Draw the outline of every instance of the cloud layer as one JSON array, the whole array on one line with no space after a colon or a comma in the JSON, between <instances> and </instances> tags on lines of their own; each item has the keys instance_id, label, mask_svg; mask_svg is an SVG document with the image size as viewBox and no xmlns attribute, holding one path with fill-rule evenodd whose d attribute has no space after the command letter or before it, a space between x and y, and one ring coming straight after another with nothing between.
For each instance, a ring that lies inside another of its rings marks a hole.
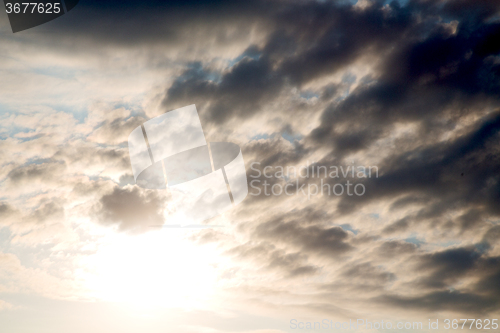
<instances>
[{"instance_id":1,"label":"cloud layer","mask_svg":"<svg viewBox=\"0 0 500 333\"><path fill-rule=\"evenodd\" d=\"M87 281L86 260L119 234L137 238L158 231L150 226L166 223L172 207L168 194L142 189L134 185L126 143L129 132L148 119L178 107L196 104L208 141L228 141L240 144L250 180L297 187L320 183L320 178L266 177L249 166L258 161L261 172L265 166L307 166L310 171L319 166L377 166L378 177L345 177L364 185L365 195L318 196L253 194L231 212L210 222L230 225L226 228L193 231L183 238L195 251L214 250L215 284L211 300L217 313L234 312L287 319L291 312L315 319L328 315L351 319L357 316L419 318L462 315L493 316L500 312L499 226L500 206L500 4L496 1L359 1L355 3L347 1L247 1L242 6L232 2L84 1L66 15L28 33L8 34L6 21L1 21L2 53L7 59L0 67L3 77L0 110L0 225L8 232L1 248L0 266L18 272L19 277L1 292L25 290L53 298L66 298ZM44 276L44 287L24 281L31 269ZM67 279L75 283L59 294L50 287ZM345 183L346 179L325 178L329 185ZM38 255L25 254L44 245ZM0 301L0 310L11 306Z\"/></svg>"}]
</instances>

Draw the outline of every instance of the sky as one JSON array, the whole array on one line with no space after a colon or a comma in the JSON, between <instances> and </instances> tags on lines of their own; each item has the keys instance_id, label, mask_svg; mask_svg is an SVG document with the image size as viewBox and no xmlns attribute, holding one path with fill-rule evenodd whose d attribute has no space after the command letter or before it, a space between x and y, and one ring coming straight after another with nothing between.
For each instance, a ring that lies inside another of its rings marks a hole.
<instances>
[{"instance_id":1,"label":"sky","mask_svg":"<svg viewBox=\"0 0 500 333\"><path fill-rule=\"evenodd\" d=\"M405 329L412 332L445 331L446 320L465 318L500 320L500 3L496 0L323 1L317 0L178 1L82 0L72 11L43 25L14 34L0 5L0 294L0 326L2 332L239 333L277 333L303 331L298 323L366 321L377 322L423 322L422 329ZM207 142L233 142L241 147L250 193L238 206L206 222L214 228L161 228L175 223L175 203L168 191L144 189L135 184L128 149L127 136L144 122L167 112L195 103ZM355 332L392 331L361 326ZM439 329L429 329L428 320L439 321ZM344 189L341 194L324 193L324 189ZM334 331L318 327L310 332Z\"/></svg>"}]
</instances>

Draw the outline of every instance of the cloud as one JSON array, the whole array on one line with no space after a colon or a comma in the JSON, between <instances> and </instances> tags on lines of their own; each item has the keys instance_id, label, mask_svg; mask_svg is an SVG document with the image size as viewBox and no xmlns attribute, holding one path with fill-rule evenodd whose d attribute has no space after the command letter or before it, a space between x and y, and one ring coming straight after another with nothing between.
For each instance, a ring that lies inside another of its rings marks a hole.
<instances>
[{"instance_id":1,"label":"cloud","mask_svg":"<svg viewBox=\"0 0 500 333\"><path fill-rule=\"evenodd\" d=\"M266 166L301 166L312 160L323 166L360 164L378 166L379 176L358 180L367 188L364 196L319 197L251 196L219 221L229 222L224 231L204 230L189 235L196 247L216 247L221 291L233 307L259 305L265 310L347 315L362 313L417 315L444 312L484 314L498 312L499 158L500 105L498 1L411 1L406 3L378 1L348 2L318 1L295 2L269 1L228 2L84 1L70 13L35 31L6 40L1 47L5 55L2 111L0 187L8 202L0 204L1 223L14 234L9 243L18 246L54 245L64 247L46 255L66 268L64 258L82 254L81 247L98 248L103 229L135 235L168 221L168 195L135 187L125 142L131 130L155 114L196 103L208 140L239 142L250 176L257 176L250 163L260 162L260 170ZM287 180L261 175L253 179L281 185ZM14 257L5 254L6 266L22 269ZM19 291L25 282L13 282L4 288ZM305 178L299 185L317 181Z\"/></svg>"},{"instance_id":2,"label":"cloud","mask_svg":"<svg viewBox=\"0 0 500 333\"><path fill-rule=\"evenodd\" d=\"M153 230L153 227L163 225L165 222L163 211L165 207L165 198L162 193L157 191L143 190L135 186L127 186L123 188L115 187L112 192L106 194L101 197L98 204L95 208L95 214L101 224L109 226L117 226L118 230L136 233L140 233Z\"/></svg>"},{"instance_id":3,"label":"cloud","mask_svg":"<svg viewBox=\"0 0 500 333\"><path fill-rule=\"evenodd\" d=\"M413 297L404 297L388 295L375 299L375 301L397 307L404 307L408 309L424 309L428 311L438 311L444 309L450 310L461 313L482 314L488 313L498 307L498 299L487 296L482 296L472 293L464 293L457 291L439 291L421 296Z\"/></svg>"},{"instance_id":4,"label":"cloud","mask_svg":"<svg viewBox=\"0 0 500 333\"><path fill-rule=\"evenodd\" d=\"M428 288L443 288L451 284L450 282L456 281L472 270L482 254L474 248L457 248L425 255L420 258L421 262L419 266L419 270L430 271L431 275L422 281L422 285Z\"/></svg>"},{"instance_id":5,"label":"cloud","mask_svg":"<svg viewBox=\"0 0 500 333\"><path fill-rule=\"evenodd\" d=\"M55 179L54 174L59 174L64 171L65 167L64 163L62 163L55 161L47 161L49 162L38 164L33 164L23 165L16 168L9 172L8 177L13 186L17 186L22 185L31 184L39 182L49 182Z\"/></svg>"},{"instance_id":6,"label":"cloud","mask_svg":"<svg viewBox=\"0 0 500 333\"><path fill-rule=\"evenodd\" d=\"M271 271L277 271L279 275L284 273L284 277L291 278L310 275L316 273L319 268L307 263L307 256L299 252L291 253L287 253L283 250L279 249L267 242L262 242L258 244L253 244L249 242L227 250L226 253L235 257L239 260L251 260L253 265L259 266L263 269L267 269Z\"/></svg>"},{"instance_id":7,"label":"cloud","mask_svg":"<svg viewBox=\"0 0 500 333\"><path fill-rule=\"evenodd\" d=\"M293 246L297 246L306 251L320 251L326 255L337 254L341 254L347 252L352 248L346 241L349 235L339 227L323 228L316 226L300 226L298 221L294 221L282 223L278 220L274 220L259 225L256 230L256 234L264 239L269 238Z\"/></svg>"},{"instance_id":8,"label":"cloud","mask_svg":"<svg viewBox=\"0 0 500 333\"><path fill-rule=\"evenodd\" d=\"M13 308L13 305L5 301L1 300L0 301L0 311L8 310Z\"/></svg>"},{"instance_id":9,"label":"cloud","mask_svg":"<svg viewBox=\"0 0 500 333\"><path fill-rule=\"evenodd\" d=\"M79 296L78 288L73 285L69 279L60 279L39 268L29 268L22 265L18 257L12 254L2 252L0 255L0 290L3 292L28 294L31 293L44 296L53 297L59 299L67 299ZM2 301L0 303L4 309L10 308L9 304Z\"/></svg>"}]
</instances>

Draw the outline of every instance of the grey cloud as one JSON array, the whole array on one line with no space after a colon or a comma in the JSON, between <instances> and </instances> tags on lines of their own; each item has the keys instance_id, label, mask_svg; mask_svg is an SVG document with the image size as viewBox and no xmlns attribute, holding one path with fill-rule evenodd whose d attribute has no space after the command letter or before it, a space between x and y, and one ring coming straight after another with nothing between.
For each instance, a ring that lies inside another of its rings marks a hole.
<instances>
[{"instance_id":1,"label":"grey cloud","mask_svg":"<svg viewBox=\"0 0 500 333\"><path fill-rule=\"evenodd\" d=\"M130 170L130 160L126 148L122 147L107 146L103 147L95 144L90 144L85 142L77 141L70 145L66 145L62 147L54 154L52 158L60 161L63 160L68 167L78 166L79 169L101 167L99 168L113 167L125 172Z\"/></svg>"},{"instance_id":2,"label":"grey cloud","mask_svg":"<svg viewBox=\"0 0 500 333\"><path fill-rule=\"evenodd\" d=\"M231 248L225 253L234 256L239 260L255 260L255 265L259 266L263 269L271 271L276 271L284 277L289 278L311 275L315 274L319 269L318 267L308 264L306 255L298 252L292 253L288 253L267 242L254 243L248 242L247 243Z\"/></svg>"},{"instance_id":3,"label":"grey cloud","mask_svg":"<svg viewBox=\"0 0 500 333\"><path fill-rule=\"evenodd\" d=\"M1 223L3 226L7 226L14 222L15 220L21 216L21 212L17 209L8 203L4 202L0 202L0 217Z\"/></svg>"},{"instance_id":4,"label":"grey cloud","mask_svg":"<svg viewBox=\"0 0 500 333\"><path fill-rule=\"evenodd\" d=\"M457 248L424 255L419 259L420 263L417 269L419 271L421 270L429 272L431 274L418 283L428 288L444 288L473 270L480 259L481 253L474 248Z\"/></svg>"},{"instance_id":5,"label":"grey cloud","mask_svg":"<svg viewBox=\"0 0 500 333\"><path fill-rule=\"evenodd\" d=\"M135 233L139 233L146 232L154 229L151 227L163 225L165 221L163 215L163 210L165 206L166 198L158 191L144 190L137 187L128 186L124 188L115 187L112 192L104 195L100 198L99 202L95 208L95 214L99 222L104 225L111 226L117 226L120 231Z\"/></svg>"},{"instance_id":6,"label":"grey cloud","mask_svg":"<svg viewBox=\"0 0 500 333\"><path fill-rule=\"evenodd\" d=\"M357 293L361 292L366 293L381 292L385 288L386 288L396 279L396 275L393 273L385 270L384 268L375 266L369 262L355 263L350 262L347 266L342 269L338 277L331 283L322 284L321 289L325 291L331 291L348 290L352 293Z\"/></svg>"},{"instance_id":7,"label":"grey cloud","mask_svg":"<svg viewBox=\"0 0 500 333\"><path fill-rule=\"evenodd\" d=\"M55 221L59 222L63 221L64 217L64 208L58 202L54 201L44 203L30 215L30 219L34 220L36 224L41 224L45 222L49 219L55 220Z\"/></svg>"},{"instance_id":8,"label":"grey cloud","mask_svg":"<svg viewBox=\"0 0 500 333\"><path fill-rule=\"evenodd\" d=\"M344 254L354 248L348 244L349 234L339 227L334 227L326 228L314 225L308 226L301 226L300 222L296 220L286 222L279 218L277 219L262 223L256 228L255 232L256 236L265 239L272 239L278 242L288 244L289 246L298 247L307 252L312 252L326 256Z\"/></svg>"},{"instance_id":9,"label":"grey cloud","mask_svg":"<svg viewBox=\"0 0 500 333\"><path fill-rule=\"evenodd\" d=\"M382 271L380 268L375 267L369 263L362 263L353 266L349 266L342 274L343 276L351 279L355 279L370 280L377 281L383 283L391 280L395 278L395 275L391 273Z\"/></svg>"},{"instance_id":10,"label":"grey cloud","mask_svg":"<svg viewBox=\"0 0 500 333\"><path fill-rule=\"evenodd\" d=\"M71 12L72 16L69 20L64 16L45 27L56 32L64 31L83 40L87 39L100 42L123 46L145 45L159 43L167 43L171 45L183 45L186 41L186 32L197 32L206 37L215 36L219 42L234 42L239 35L234 37L228 37L224 30L237 22L246 27L259 18L254 13L263 13L264 6L260 2L252 1L238 4L230 1L216 1L212 2L198 1L153 1L109 1L105 3L98 1L91 1L81 2L76 9Z\"/></svg>"},{"instance_id":11,"label":"grey cloud","mask_svg":"<svg viewBox=\"0 0 500 333\"><path fill-rule=\"evenodd\" d=\"M402 255L415 253L419 247L417 245L410 243L399 241L387 241L378 247L377 252L385 258L391 258L396 257Z\"/></svg>"},{"instance_id":12,"label":"grey cloud","mask_svg":"<svg viewBox=\"0 0 500 333\"><path fill-rule=\"evenodd\" d=\"M483 241L485 241L491 243L497 243L500 238L500 225L494 225L496 226L491 226L486 232L483 237Z\"/></svg>"},{"instance_id":13,"label":"grey cloud","mask_svg":"<svg viewBox=\"0 0 500 333\"><path fill-rule=\"evenodd\" d=\"M371 190L364 196L355 200L350 197L344 197L339 207L343 210L351 211L355 206L376 198L390 197L398 195L427 195L435 200L432 210L428 208L421 212L422 217L440 216L442 212L455 206L471 205L470 207L485 205L484 212L490 214L498 214L496 189L499 183L491 183L491 179L497 174L499 167L499 160L492 153L498 149L498 131L500 124L498 115L494 115L475 128L472 132L458 138L454 141L439 143L415 149L388 160L378 167L385 173L378 178L371 178L366 181L366 187Z\"/></svg>"},{"instance_id":14,"label":"grey cloud","mask_svg":"<svg viewBox=\"0 0 500 333\"><path fill-rule=\"evenodd\" d=\"M490 295L498 298L500 295L500 258L498 257L491 258L485 259L480 268L482 272L483 277L478 282L475 286L476 291L484 295Z\"/></svg>"},{"instance_id":15,"label":"grey cloud","mask_svg":"<svg viewBox=\"0 0 500 333\"><path fill-rule=\"evenodd\" d=\"M441 311L445 309L465 314L472 314L483 315L495 310L498 306L499 301L496 297L478 295L473 293L454 291L437 291L420 296L412 297L408 297L393 295L386 295L374 298L373 301L379 304L385 304L400 308L413 309L431 311Z\"/></svg>"},{"instance_id":16,"label":"grey cloud","mask_svg":"<svg viewBox=\"0 0 500 333\"><path fill-rule=\"evenodd\" d=\"M109 145L118 145L127 142L128 136L132 131L134 129L139 126L145 122L146 118L141 116L133 116L125 119L120 117L106 121L100 124L100 126L93 130L92 134L87 138L91 141Z\"/></svg>"},{"instance_id":17,"label":"grey cloud","mask_svg":"<svg viewBox=\"0 0 500 333\"><path fill-rule=\"evenodd\" d=\"M265 46L260 49L252 45L240 56L241 60L223 73L219 73L220 79L216 81L210 79L210 75L200 63L186 70L166 92L165 105L170 108L188 101L202 101L202 105L209 104L206 117L217 123L222 123L233 117L247 118L262 110L265 103L275 100L284 87L298 87L316 78L330 75L352 63L367 49L379 51L402 38L408 28L414 27L416 20L407 9L393 8L390 16L386 15L377 4L361 11L349 6L338 6L330 2L311 2L290 6L282 11L278 2L269 2L270 10L269 19L280 28L270 32ZM360 140L354 136L343 140L357 142Z\"/></svg>"},{"instance_id":18,"label":"grey cloud","mask_svg":"<svg viewBox=\"0 0 500 333\"><path fill-rule=\"evenodd\" d=\"M66 166L64 162L53 160L49 160L47 161L39 161L42 163L35 163L22 165L17 167L10 171L7 177L13 185L22 185L28 184L34 182L49 182L54 181L57 179L55 175L59 174L65 170Z\"/></svg>"}]
</instances>

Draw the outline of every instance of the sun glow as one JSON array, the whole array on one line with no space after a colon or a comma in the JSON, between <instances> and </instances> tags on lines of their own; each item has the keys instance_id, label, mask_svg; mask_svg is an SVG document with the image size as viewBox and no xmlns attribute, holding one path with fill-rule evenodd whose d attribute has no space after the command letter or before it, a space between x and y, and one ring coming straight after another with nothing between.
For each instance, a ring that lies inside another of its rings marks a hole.
<instances>
[{"instance_id":1,"label":"sun glow","mask_svg":"<svg viewBox=\"0 0 500 333\"><path fill-rule=\"evenodd\" d=\"M117 235L110 236L100 248L98 252L90 257L88 263L92 268L86 275L85 279L88 286L97 299L114 302L127 303L141 308L162 307L172 307L189 309L196 308L205 308L206 304L214 290L216 283L216 269L213 264L215 252L203 247L197 246L186 238L191 231L168 229L169 230L156 231L137 236Z\"/></svg>"}]
</instances>

